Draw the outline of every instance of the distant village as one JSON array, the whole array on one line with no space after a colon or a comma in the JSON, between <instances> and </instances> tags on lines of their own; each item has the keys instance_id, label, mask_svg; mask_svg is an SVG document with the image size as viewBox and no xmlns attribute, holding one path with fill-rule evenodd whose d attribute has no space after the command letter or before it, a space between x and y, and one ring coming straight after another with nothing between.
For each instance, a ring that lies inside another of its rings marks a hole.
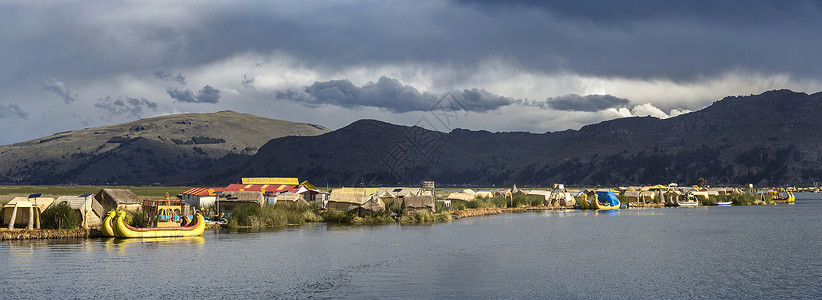
<instances>
[{"instance_id":1,"label":"distant village","mask_svg":"<svg viewBox=\"0 0 822 300\"><path fill-rule=\"evenodd\" d=\"M107 210L141 211L151 208L157 214L176 216L188 215L199 212L218 220L238 206L248 204L263 207L285 204L315 206L320 210L348 212L364 218L385 211L400 210L407 214L422 212L436 213L438 208L447 210L453 207L469 207L472 202L487 199L494 199L512 202L508 207L532 205L555 209L576 209L592 195L598 189L567 189L563 184L556 184L547 189L519 189L515 184L510 188L501 188L482 190L464 189L460 190L436 189L434 181L423 181L419 186L407 187L345 187L323 190L306 181L300 181L296 178L242 178L241 182L219 188L203 187L191 188L173 197L166 195L165 199L146 200L141 198L129 189L114 189L104 188L94 194L84 194L76 196L61 196L56 199L45 197L41 194L32 194L27 197L16 197L3 206L3 229L12 230L16 228L39 229L41 214L48 209L57 205L68 205L81 220L80 227L86 229L99 228ZM775 189L757 190L750 185L744 188L709 188L696 186L680 187L674 183L667 185L618 187L610 189L627 207L653 207L699 204L687 199L709 199L729 195L755 195L763 200L786 200ZM801 189L793 188L782 189L782 192L818 192L818 187ZM525 199L524 204L515 204L514 199Z\"/></svg>"}]
</instances>

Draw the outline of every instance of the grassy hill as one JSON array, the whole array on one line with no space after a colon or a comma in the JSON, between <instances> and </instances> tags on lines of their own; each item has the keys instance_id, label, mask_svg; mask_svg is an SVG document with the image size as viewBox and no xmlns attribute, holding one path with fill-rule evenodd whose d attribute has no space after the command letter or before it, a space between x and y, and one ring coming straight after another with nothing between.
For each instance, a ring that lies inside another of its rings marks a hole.
<instances>
[{"instance_id":1,"label":"grassy hill","mask_svg":"<svg viewBox=\"0 0 822 300\"><path fill-rule=\"evenodd\" d=\"M58 133L47 137L0 147L0 182L20 184L114 184L119 183L144 184L183 184L190 180L190 175L209 167L218 160L230 154L254 155L263 144L272 139L285 136L311 136L332 131L319 125L288 122L228 111L213 113L197 113L162 116L126 123Z\"/></svg>"}]
</instances>

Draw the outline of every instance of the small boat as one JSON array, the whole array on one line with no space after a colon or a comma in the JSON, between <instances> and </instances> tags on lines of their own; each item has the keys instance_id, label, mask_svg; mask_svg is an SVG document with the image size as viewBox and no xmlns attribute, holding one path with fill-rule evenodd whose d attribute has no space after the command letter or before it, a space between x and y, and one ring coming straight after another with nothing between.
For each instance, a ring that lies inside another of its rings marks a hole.
<instances>
[{"instance_id":1,"label":"small boat","mask_svg":"<svg viewBox=\"0 0 822 300\"><path fill-rule=\"evenodd\" d=\"M152 227L140 228L131 226L125 223L125 218L126 212L120 211L115 218L112 218L113 212L111 210L103 223L103 234L109 234L109 229L113 237L128 238L163 237L183 237L200 236L204 232L205 226L205 221L202 215L198 213L195 216L194 221L188 222L183 226L171 227Z\"/></svg>"},{"instance_id":2,"label":"small boat","mask_svg":"<svg viewBox=\"0 0 822 300\"><path fill-rule=\"evenodd\" d=\"M594 210L614 210L620 208L620 202L616 196L612 191L596 191L596 197L590 203L590 208Z\"/></svg>"},{"instance_id":3,"label":"small boat","mask_svg":"<svg viewBox=\"0 0 822 300\"><path fill-rule=\"evenodd\" d=\"M770 198L770 200L777 202L781 202L789 204L794 204L795 202L795 197L792 192L784 190L785 189L781 189L779 190L770 190L766 192L767 194Z\"/></svg>"},{"instance_id":4,"label":"small boat","mask_svg":"<svg viewBox=\"0 0 822 300\"><path fill-rule=\"evenodd\" d=\"M722 201L720 202L716 202L715 205L718 206L731 206L732 202L730 201Z\"/></svg>"},{"instance_id":5,"label":"small boat","mask_svg":"<svg viewBox=\"0 0 822 300\"><path fill-rule=\"evenodd\" d=\"M689 193L684 195L680 195L674 199L673 200L673 205L676 206L688 206L686 207L698 206L698 200L694 194L693 193Z\"/></svg>"}]
</instances>

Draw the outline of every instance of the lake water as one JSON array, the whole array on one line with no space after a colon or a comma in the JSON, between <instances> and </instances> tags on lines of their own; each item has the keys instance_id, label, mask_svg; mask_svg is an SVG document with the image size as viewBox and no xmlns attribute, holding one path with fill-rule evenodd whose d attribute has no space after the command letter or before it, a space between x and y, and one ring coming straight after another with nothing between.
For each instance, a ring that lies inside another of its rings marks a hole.
<instances>
[{"instance_id":1,"label":"lake water","mask_svg":"<svg viewBox=\"0 0 822 300\"><path fill-rule=\"evenodd\" d=\"M614 213L576 211L509 214L465 219L435 225L336 226L320 223L278 230L255 232L207 231L202 238L146 240L104 239L0 242L0 298L181 298L455 298L781 298L822 298L822 194L798 194L796 205L643 209L622 210Z\"/></svg>"}]
</instances>

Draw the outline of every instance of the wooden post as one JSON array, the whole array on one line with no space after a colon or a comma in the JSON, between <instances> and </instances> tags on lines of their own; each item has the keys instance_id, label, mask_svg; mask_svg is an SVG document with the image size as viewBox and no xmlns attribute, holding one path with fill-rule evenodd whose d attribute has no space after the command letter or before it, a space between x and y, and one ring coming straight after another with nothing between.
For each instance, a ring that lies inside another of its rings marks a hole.
<instances>
[{"instance_id":1,"label":"wooden post","mask_svg":"<svg viewBox=\"0 0 822 300\"><path fill-rule=\"evenodd\" d=\"M27 226L28 231L33 229L34 217L34 211L33 207L29 207L29 218Z\"/></svg>"},{"instance_id":2,"label":"wooden post","mask_svg":"<svg viewBox=\"0 0 822 300\"><path fill-rule=\"evenodd\" d=\"M15 204L14 208L13 208L10 221L8 226L8 230L12 230L14 229L14 225L16 221L17 211L17 204Z\"/></svg>"},{"instance_id":3,"label":"wooden post","mask_svg":"<svg viewBox=\"0 0 822 300\"><path fill-rule=\"evenodd\" d=\"M36 212L36 215L34 216L35 220L35 228L39 230L40 228L41 230L40 210L39 207L33 207L33 211Z\"/></svg>"}]
</instances>

